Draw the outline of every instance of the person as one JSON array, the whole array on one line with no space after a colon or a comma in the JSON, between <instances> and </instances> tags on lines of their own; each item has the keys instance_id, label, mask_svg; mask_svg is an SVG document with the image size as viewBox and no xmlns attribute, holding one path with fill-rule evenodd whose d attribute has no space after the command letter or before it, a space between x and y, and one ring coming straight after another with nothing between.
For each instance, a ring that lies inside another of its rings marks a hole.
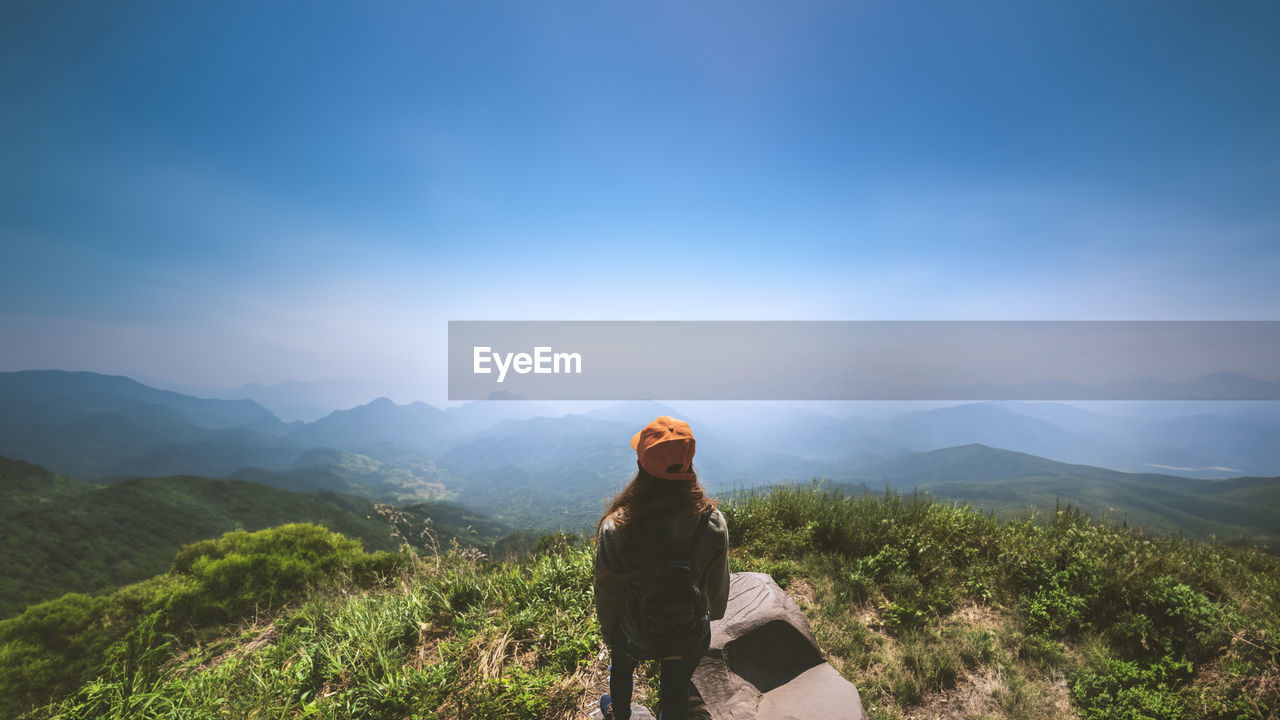
<instances>
[{"instance_id":1,"label":"person","mask_svg":"<svg viewBox=\"0 0 1280 720\"><path fill-rule=\"evenodd\" d=\"M724 617L729 592L728 531L724 517L700 485L692 463L696 444L688 423L662 415L633 436L630 443L637 453L637 474L613 500L597 526L594 588L595 603L603 638L611 653L609 693L600 698L600 708L606 720L629 720L634 670L645 659L661 660L660 683L661 720L684 720L688 717L691 675L710 644L709 622ZM699 601L695 607L704 614L688 624L694 629L671 636L654 634L655 587L663 585L681 593L681 581Z\"/></svg>"}]
</instances>

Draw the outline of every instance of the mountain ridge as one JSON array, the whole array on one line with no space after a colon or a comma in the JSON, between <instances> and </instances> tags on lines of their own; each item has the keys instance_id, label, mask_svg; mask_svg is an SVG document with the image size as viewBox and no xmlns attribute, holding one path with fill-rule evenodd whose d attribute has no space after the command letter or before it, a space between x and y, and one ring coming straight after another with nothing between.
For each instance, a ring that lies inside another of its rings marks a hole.
<instances>
[{"instance_id":1,"label":"mountain ridge","mask_svg":"<svg viewBox=\"0 0 1280 720\"><path fill-rule=\"evenodd\" d=\"M918 453L868 466L854 473L864 488L888 487L901 491L924 491L940 498L968 503L1013 515L1033 508L1045 513L1066 503L1099 518L1112 517L1118 512L1129 521L1161 532L1186 534L1204 539L1213 536L1280 546L1280 477L1207 480L1152 473L1132 473L1055 461L1025 453L973 444Z\"/></svg>"}]
</instances>

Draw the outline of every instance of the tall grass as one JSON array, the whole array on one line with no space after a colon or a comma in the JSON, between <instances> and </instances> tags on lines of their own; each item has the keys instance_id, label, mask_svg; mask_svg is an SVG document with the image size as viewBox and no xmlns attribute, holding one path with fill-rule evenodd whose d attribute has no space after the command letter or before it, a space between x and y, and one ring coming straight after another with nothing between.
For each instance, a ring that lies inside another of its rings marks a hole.
<instances>
[{"instance_id":1,"label":"tall grass","mask_svg":"<svg viewBox=\"0 0 1280 720\"><path fill-rule=\"evenodd\" d=\"M101 674L69 698L34 712L32 717L121 719L198 717L433 718L534 718L566 716L579 709L588 678L584 674L599 649L600 639L591 602L592 554L582 542L518 562L496 563L456 547L436 557L414 558L391 586L365 588L348 585L269 615L245 615L236 632L171 653L170 641L141 624L128 640L114 645Z\"/></svg>"}]
</instances>

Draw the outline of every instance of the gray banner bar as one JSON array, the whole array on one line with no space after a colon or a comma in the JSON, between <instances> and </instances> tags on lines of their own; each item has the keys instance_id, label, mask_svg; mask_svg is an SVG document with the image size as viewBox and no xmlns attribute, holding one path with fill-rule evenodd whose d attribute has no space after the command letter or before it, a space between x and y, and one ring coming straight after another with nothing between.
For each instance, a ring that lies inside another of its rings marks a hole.
<instances>
[{"instance_id":1,"label":"gray banner bar","mask_svg":"<svg viewBox=\"0 0 1280 720\"><path fill-rule=\"evenodd\" d=\"M449 400L516 399L549 400L1280 400L1280 321L494 321L450 321L449 326Z\"/></svg>"}]
</instances>

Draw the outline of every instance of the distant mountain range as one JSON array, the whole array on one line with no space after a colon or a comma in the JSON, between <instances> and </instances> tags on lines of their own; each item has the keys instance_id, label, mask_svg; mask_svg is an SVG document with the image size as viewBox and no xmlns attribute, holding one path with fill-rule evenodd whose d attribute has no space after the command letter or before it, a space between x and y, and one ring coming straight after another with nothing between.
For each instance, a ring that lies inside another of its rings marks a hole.
<instances>
[{"instance_id":1,"label":"distant mountain range","mask_svg":"<svg viewBox=\"0 0 1280 720\"><path fill-rule=\"evenodd\" d=\"M1022 453L973 444L908 455L861 468L858 472L862 487L872 490L890 488L905 492L919 491L1007 514L1018 514L1033 508L1043 513L1068 504L1099 518L1205 539L1214 536L1222 540L1246 539L1280 548L1280 477L1207 480L1148 473L1126 473L1089 466L1063 463Z\"/></svg>"},{"instance_id":2,"label":"distant mountain range","mask_svg":"<svg viewBox=\"0 0 1280 720\"><path fill-rule=\"evenodd\" d=\"M323 491L345 493L385 502L451 500L513 526L576 529L593 524L605 502L634 473L635 459L627 441L638 428L658 414L672 414L690 420L698 437L697 467L705 483L716 492L818 477L841 483L879 485L887 469L920 453L976 443L1095 469L1097 482L1122 482L1117 472L1214 479L1280 473L1280 403L1147 403L1150 412L1105 412L1111 405L981 402L913 410L911 405L874 416L843 416L766 404L689 404L689 412L658 403L627 403L554 417L551 407L525 402L477 402L443 410L423 403L396 404L384 397L307 422L283 422L256 401L199 398L154 388L123 377L55 371L0 372L0 452L83 480L117 482L126 478L189 475L243 480L295 492ZM991 482L997 468L981 467L978 475L939 474L951 484ZM1017 476L1046 478L1046 492L1071 478L1069 474ZM1027 495L1041 505L1045 494Z\"/></svg>"},{"instance_id":3,"label":"distant mountain range","mask_svg":"<svg viewBox=\"0 0 1280 720\"><path fill-rule=\"evenodd\" d=\"M1280 400L1280 383L1257 379L1237 372L1217 372L1184 381L1175 382L1149 378L1140 378L1089 385L1053 379L1046 379L1009 385L985 383L953 388L938 388L921 394L922 399L937 400L1045 400L1072 401L1127 400L1167 401L1174 400Z\"/></svg>"},{"instance_id":4,"label":"distant mountain range","mask_svg":"<svg viewBox=\"0 0 1280 720\"><path fill-rule=\"evenodd\" d=\"M1268 404L1212 405L1113 414L1057 403L972 403L863 417L763 406L695 406L708 420L660 403L628 403L559 416L528 415L547 411L529 402L486 402L445 409L380 399L309 422L284 423L255 401L197 398L112 376L45 371L0 374L0 456L0 486L0 569L11 581L0 594L0 615L69 590L95 592L154 575L181 544L237 528L256 529L293 521L320 522L377 548L396 547L386 513L373 503L394 503L401 523L431 522L438 535L474 543L521 542L512 532L590 528L637 467L628 440L639 427L660 414L684 416L698 436L697 468L708 489L719 494L760 486L818 478L848 491L918 490L1004 514L1045 513L1062 504L1160 532L1280 545L1280 411Z\"/></svg>"},{"instance_id":5,"label":"distant mountain range","mask_svg":"<svg viewBox=\"0 0 1280 720\"><path fill-rule=\"evenodd\" d=\"M325 416L337 409L356 407L388 393L386 389L372 383L353 380L315 381L309 382L293 381L270 385L252 383L228 390L216 391L207 396L225 399L250 399L268 408L278 417L287 422L293 421L312 422Z\"/></svg>"}]
</instances>

